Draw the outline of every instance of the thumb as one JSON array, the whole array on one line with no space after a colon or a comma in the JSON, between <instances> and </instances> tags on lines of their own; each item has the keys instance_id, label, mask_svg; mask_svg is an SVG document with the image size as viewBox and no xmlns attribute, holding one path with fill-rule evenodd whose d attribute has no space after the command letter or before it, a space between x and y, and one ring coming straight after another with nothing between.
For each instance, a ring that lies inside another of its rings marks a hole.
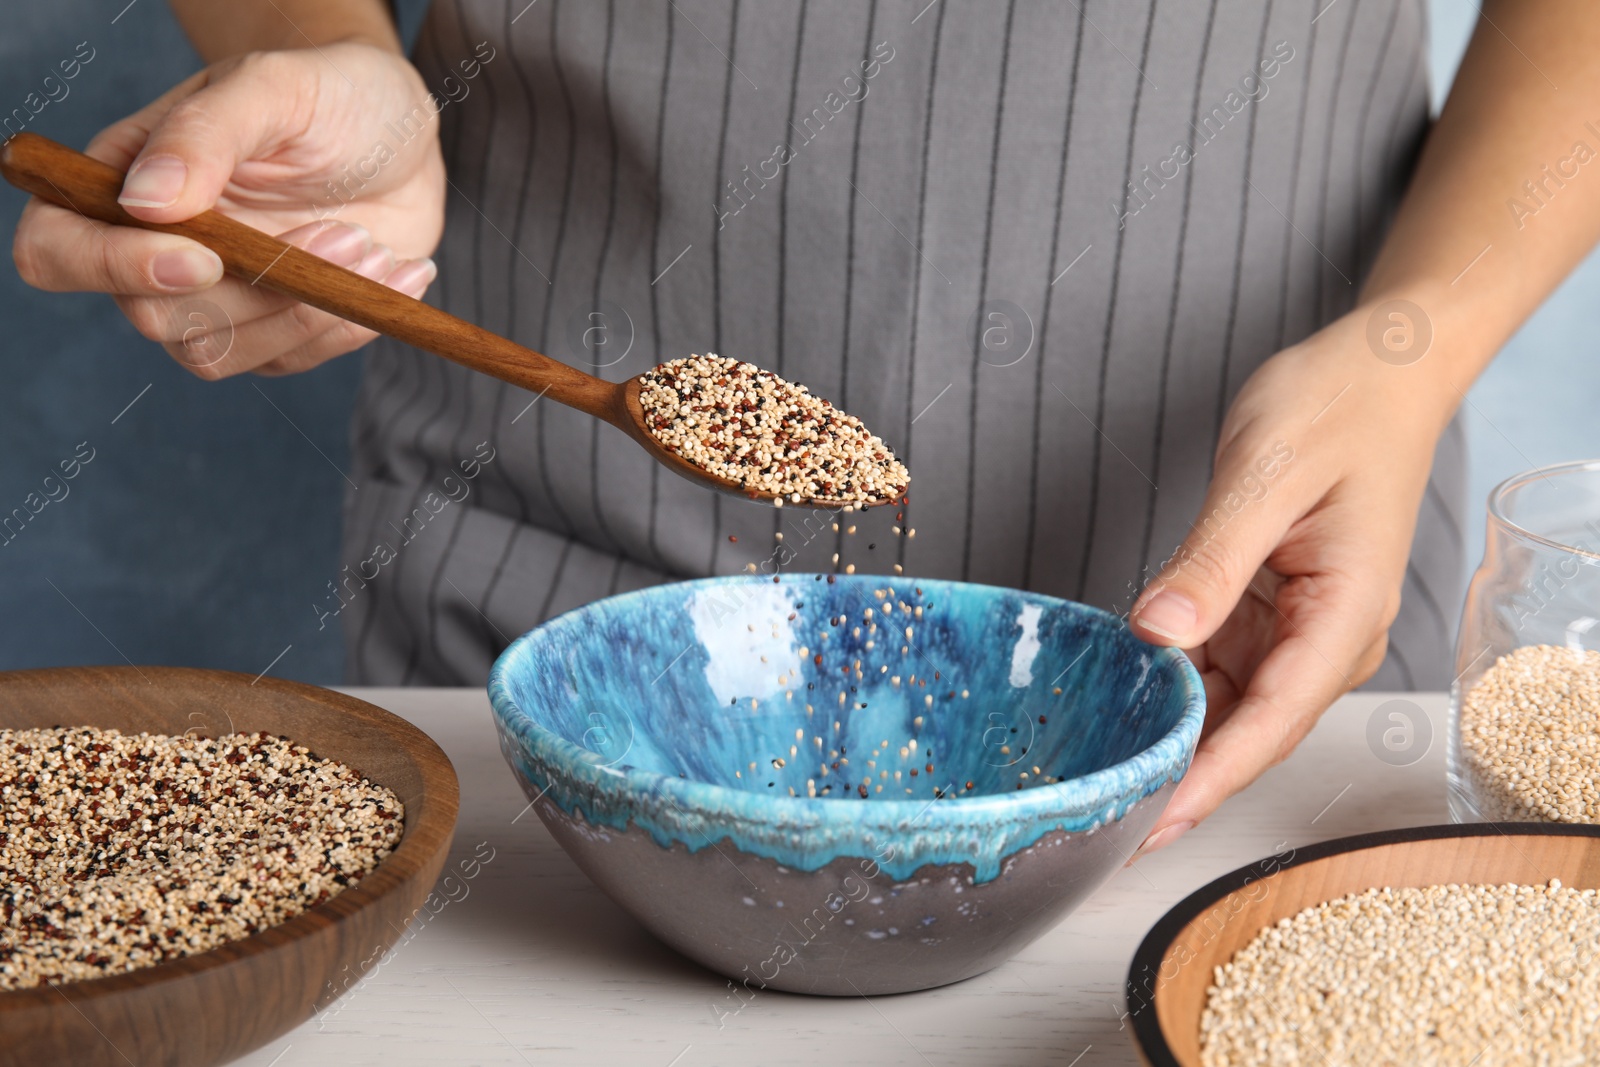
<instances>
[{"instance_id":1,"label":"thumb","mask_svg":"<svg viewBox=\"0 0 1600 1067\"><path fill-rule=\"evenodd\" d=\"M1293 463L1294 449L1281 440L1257 453L1234 446L1221 458L1202 507L1185 540L1138 599L1130 614L1130 621L1143 638L1154 643L1188 649L1197 647L1209 639L1229 616L1264 561L1280 543L1297 514L1281 498L1285 468Z\"/></svg>"},{"instance_id":2,"label":"thumb","mask_svg":"<svg viewBox=\"0 0 1600 1067\"><path fill-rule=\"evenodd\" d=\"M208 84L173 104L152 126L147 139L129 169L119 201L131 214L148 221L170 223L186 220L215 206L239 164L272 150L296 125L297 71L281 71L276 88L266 76L264 56L245 59L224 73L212 72Z\"/></svg>"}]
</instances>

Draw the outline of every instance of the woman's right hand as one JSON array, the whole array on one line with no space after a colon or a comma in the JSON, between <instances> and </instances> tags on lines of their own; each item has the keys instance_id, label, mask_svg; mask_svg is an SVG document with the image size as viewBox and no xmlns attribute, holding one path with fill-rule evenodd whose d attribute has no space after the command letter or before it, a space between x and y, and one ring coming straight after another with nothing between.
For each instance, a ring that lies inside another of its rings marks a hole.
<instances>
[{"instance_id":1,"label":"woman's right hand","mask_svg":"<svg viewBox=\"0 0 1600 1067\"><path fill-rule=\"evenodd\" d=\"M254 53L219 62L189 78L147 107L99 133L85 152L128 173L120 201L139 219L172 224L211 208L417 298L437 273L430 257L442 232L446 179L438 141L438 113L418 72L400 55L368 44L342 43L315 49ZM42 290L109 292L139 333L162 344L184 366L208 381L246 372L281 374L304 370L365 344L375 333L224 273L213 252L186 238L139 229L104 225L35 198L27 205L16 232L14 255L21 278Z\"/></svg>"}]
</instances>

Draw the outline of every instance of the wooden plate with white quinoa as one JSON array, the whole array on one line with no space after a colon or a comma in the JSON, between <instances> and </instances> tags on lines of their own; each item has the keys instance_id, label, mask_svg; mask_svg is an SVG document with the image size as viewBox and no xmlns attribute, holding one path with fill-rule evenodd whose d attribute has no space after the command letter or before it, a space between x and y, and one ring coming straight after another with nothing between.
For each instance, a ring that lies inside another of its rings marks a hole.
<instances>
[{"instance_id":1,"label":"wooden plate with white quinoa","mask_svg":"<svg viewBox=\"0 0 1600 1067\"><path fill-rule=\"evenodd\" d=\"M44 869L36 878L10 872L5 905L9 926L6 979L0 987L0 1064L161 1064L206 1067L235 1059L293 1028L342 993L394 943L432 888L448 851L457 813L458 785L448 758L424 733L390 713L352 697L302 684L216 671L147 667L100 667L0 673L0 777L11 785L0 798L7 864L25 866L33 852ZM191 839L214 833L261 883L241 889L207 882L193 852L159 833L180 811ZM55 819L69 830L85 804L111 812L71 854L79 873L48 878L51 856L33 821ZM117 898L120 917L102 925L109 948L95 951L82 914L109 895ZM159 844L129 866L126 836L137 837L142 825ZM168 912L147 931L128 936L138 918L164 906ZM316 813L304 800L313 791L344 806ZM102 865L93 846L108 836L117 863ZM290 815L245 826L269 804ZM167 870L168 849L186 854L188 870ZM127 797L148 779L151 805ZM46 930L44 941L23 927L22 916ZM311 858L296 855L296 834L303 833ZM283 901L271 899L267 885L288 886ZM75 936L86 942L55 952L55 945ZM50 811L66 796L72 812ZM259 837L262 855L245 854ZM168 817L148 822L146 808ZM234 805L240 787L251 802ZM33 733L65 727L71 734ZM54 891L66 901L42 900Z\"/></svg>"},{"instance_id":2,"label":"wooden plate with white quinoa","mask_svg":"<svg viewBox=\"0 0 1600 1067\"><path fill-rule=\"evenodd\" d=\"M1152 928L1133 959L1125 989L1133 1032L1145 1062L1156 1067L1306 1063L1473 1064L1477 1067L1538 1062L1600 1063L1600 827L1507 823L1434 826L1375 833L1291 849L1225 875L1187 897Z\"/></svg>"}]
</instances>

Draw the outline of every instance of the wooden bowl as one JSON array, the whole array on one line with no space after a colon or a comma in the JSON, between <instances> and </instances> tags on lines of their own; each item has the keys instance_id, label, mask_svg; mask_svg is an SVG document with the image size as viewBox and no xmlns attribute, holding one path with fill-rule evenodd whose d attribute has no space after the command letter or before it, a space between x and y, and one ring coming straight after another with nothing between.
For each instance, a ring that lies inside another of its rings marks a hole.
<instances>
[{"instance_id":1,"label":"wooden bowl","mask_svg":"<svg viewBox=\"0 0 1600 1067\"><path fill-rule=\"evenodd\" d=\"M1133 959L1126 986L1129 1016L1144 1061L1154 1067L1197 1067L1200 1063L1200 1025L1214 971L1266 927L1320 903L1376 887L1423 887L1441 884L1543 884L1554 878L1570 888L1600 888L1600 827L1530 823L1448 825L1414 828L1344 838L1279 853L1219 878L1181 901L1150 930Z\"/></svg>"},{"instance_id":2,"label":"wooden bowl","mask_svg":"<svg viewBox=\"0 0 1600 1067\"><path fill-rule=\"evenodd\" d=\"M322 757L338 760L396 792L405 805L404 833L396 850L355 886L283 923L201 954L115 976L0 994L0 1066L47 1064L206 1067L235 1059L293 1028L348 989L394 943L432 888L448 852L457 814L459 784L449 760L431 739L407 722L363 701L309 685L219 671L148 667L94 667L0 673L0 728L87 726L212 737L235 731L284 735Z\"/></svg>"}]
</instances>

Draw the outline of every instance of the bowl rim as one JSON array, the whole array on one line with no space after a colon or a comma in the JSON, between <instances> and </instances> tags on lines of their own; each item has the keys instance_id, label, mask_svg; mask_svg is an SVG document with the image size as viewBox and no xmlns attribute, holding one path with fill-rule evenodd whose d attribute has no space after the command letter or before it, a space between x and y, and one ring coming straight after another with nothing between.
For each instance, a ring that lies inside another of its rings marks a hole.
<instances>
[{"instance_id":1,"label":"bowl rim","mask_svg":"<svg viewBox=\"0 0 1600 1067\"><path fill-rule=\"evenodd\" d=\"M515 725L543 759L568 778L613 795L662 796L688 814L726 810L729 802L769 825L802 825L807 829L903 825L906 819L923 820L923 829L984 819L1044 817L1052 813L1101 810L1138 791L1141 797L1182 776L1198 742L1205 711L1204 687L1197 669L1179 649L1142 642L1119 616L1096 607L1035 592L956 580L875 575L834 575L836 583L883 589L882 583L921 587L993 590L1047 607L1062 607L1150 649L1155 663L1173 673L1183 695L1183 709L1173 726L1148 746L1122 760L1085 775L1015 791L925 800L872 800L869 810L831 798L769 795L632 768L625 769L599 764L596 754L552 732L522 710L511 695L505 676L536 642L569 626L598 605L643 601L676 590L766 582L766 576L729 575L658 584L597 600L555 616L512 641L491 667L488 690L493 713L502 725ZM1126 774L1143 763L1151 766L1138 780L1123 782ZM816 581L814 571L784 576L791 581Z\"/></svg>"},{"instance_id":2,"label":"bowl rim","mask_svg":"<svg viewBox=\"0 0 1600 1067\"><path fill-rule=\"evenodd\" d=\"M1194 919L1253 882L1267 882L1288 870L1335 856L1399 844L1470 837L1510 836L1600 837L1600 825L1520 822L1516 823L1450 823L1392 829L1342 837L1295 848L1290 858L1266 857L1223 874L1190 893L1161 916L1144 937L1130 962L1123 988L1125 1004L1136 994L1146 1001L1141 1011L1128 1011L1133 1037L1149 1067L1185 1067L1174 1055L1160 1025L1156 1004L1161 994L1158 987L1145 997L1139 992L1138 979L1141 974L1159 973L1163 957L1179 933ZM1262 870L1270 863L1273 868L1263 876Z\"/></svg>"},{"instance_id":3,"label":"bowl rim","mask_svg":"<svg viewBox=\"0 0 1600 1067\"><path fill-rule=\"evenodd\" d=\"M335 690L291 680L203 668L107 665L89 668L65 667L0 672L0 694L6 680L36 679L47 685L52 678L83 677L89 670L128 685L160 684L162 679L222 683L282 693L332 707L379 730L411 754L430 800L414 826L405 830L397 847L358 883L283 922L205 951L104 977L0 991L0 1022L10 1012L26 1012L59 1005L63 999L72 1004L114 997L166 982L193 978L244 959L280 949L320 933L372 905L427 867L430 855L453 836L459 809L459 781L449 758L427 733L394 713L369 702Z\"/></svg>"}]
</instances>

